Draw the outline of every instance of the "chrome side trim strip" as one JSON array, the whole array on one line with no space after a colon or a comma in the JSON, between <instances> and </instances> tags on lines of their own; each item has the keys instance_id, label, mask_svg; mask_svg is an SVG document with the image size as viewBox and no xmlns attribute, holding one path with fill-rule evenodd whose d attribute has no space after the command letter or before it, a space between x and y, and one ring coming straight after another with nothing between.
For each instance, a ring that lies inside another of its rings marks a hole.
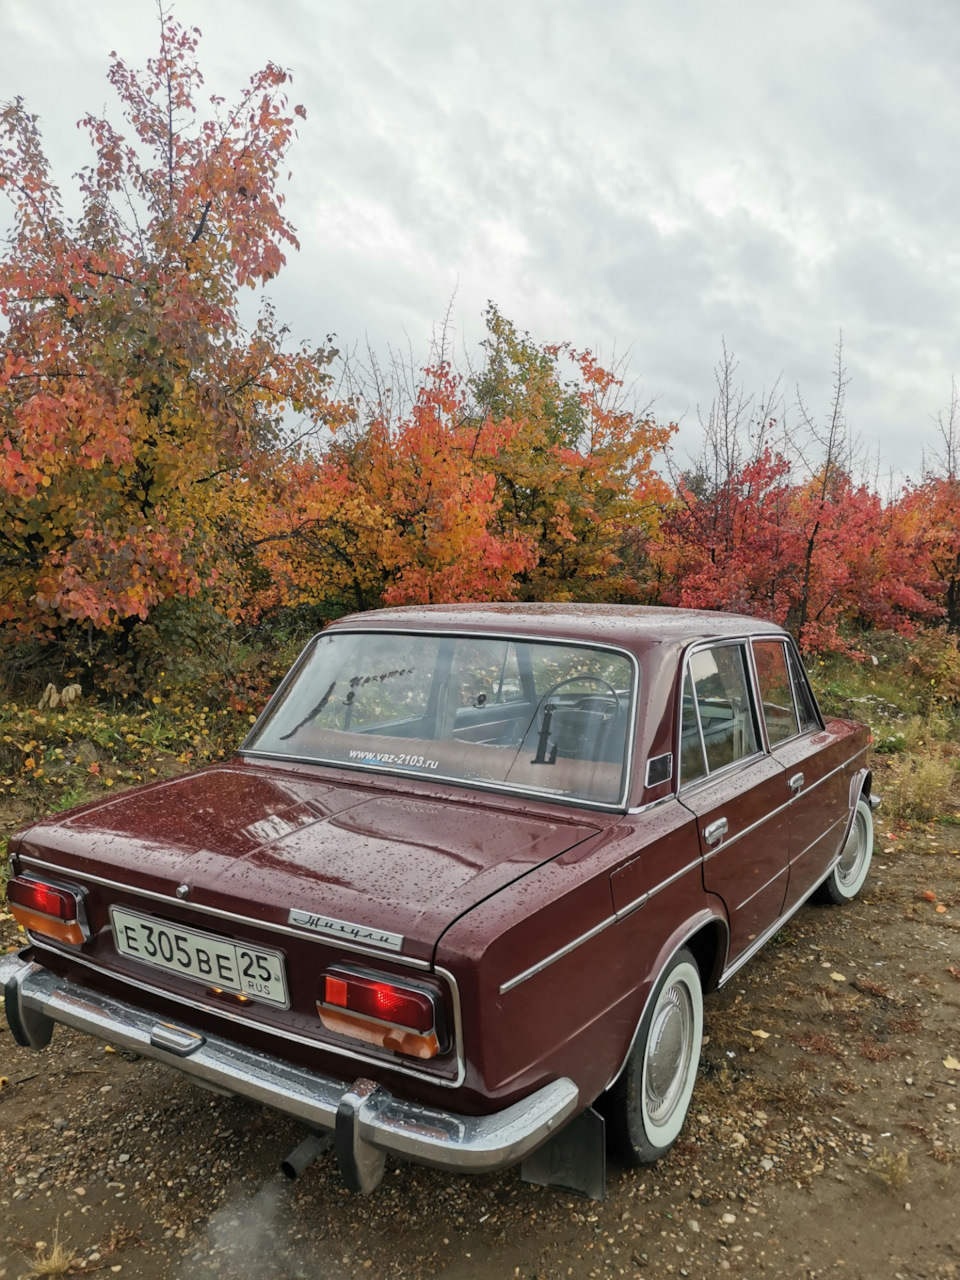
<instances>
[{"instance_id":1,"label":"chrome side trim strip","mask_svg":"<svg viewBox=\"0 0 960 1280\"><path fill-rule=\"evenodd\" d=\"M607 812L624 812L626 797L614 802L595 801L569 795L551 793L505 782L490 782L485 780L432 773L428 775L354 761L345 762L276 753L261 752L253 749L238 748L238 753L244 759L276 765L286 762L328 769L338 769L394 778L409 778L468 789L475 789L503 796L518 795L538 802L560 805L569 808Z\"/></svg>"},{"instance_id":2,"label":"chrome side trim strip","mask_svg":"<svg viewBox=\"0 0 960 1280\"><path fill-rule=\"evenodd\" d=\"M788 800L753 823L722 842L719 846L704 854L704 861L707 861L718 853L728 848L738 840L757 829L771 818L776 816L792 805L795 801L808 794L823 782L842 770L864 753L868 749L864 747L799 793Z\"/></svg>"},{"instance_id":3,"label":"chrome side trim strip","mask_svg":"<svg viewBox=\"0 0 960 1280\"><path fill-rule=\"evenodd\" d=\"M616 912L616 920L621 920L644 904L644 903L691 871L700 867L703 859L698 857L676 872L671 875L630 903Z\"/></svg>"},{"instance_id":4,"label":"chrome side trim strip","mask_svg":"<svg viewBox=\"0 0 960 1280\"><path fill-rule=\"evenodd\" d=\"M245 1096L320 1129L336 1130L342 1101L360 1083L352 1073L343 1081L211 1034L197 1035L198 1044L187 1056L180 1056L175 1047L154 1043L155 1016L113 997L90 992L14 955L0 958L0 980L15 1018L25 1013L39 1024L38 1030L59 1023L165 1063L196 1082ZM517 1162L548 1139L577 1109L580 1094L574 1081L563 1077L539 1088L524 1099L492 1115L470 1116L397 1098L381 1085L374 1088L378 1105L361 1111L357 1118L360 1138L375 1148L453 1171L478 1173L500 1169ZM192 1028L176 1026L170 1029L186 1038L194 1033Z\"/></svg>"},{"instance_id":5,"label":"chrome side trim strip","mask_svg":"<svg viewBox=\"0 0 960 1280\"><path fill-rule=\"evenodd\" d=\"M838 819L819 836L808 844L795 858L791 858L791 865L797 862L812 848L830 835L838 826L847 824L849 820L849 815Z\"/></svg>"},{"instance_id":6,"label":"chrome side trim strip","mask_svg":"<svg viewBox=\"0 0 960 1280\"><path fill-rule=\"evenodd\" d=\"M25 863L65 876L149 899L164 904L183 908L185 904L173 895L134 887L83 871L64 868L18 852L16 856L18 863ZM187 905L191 912L198 912L245 926L252 927L316 943L331 945L331 939L306 929L297 929L282 924L264 921L210 906L205 906L191 901ZM381 957L409 967L425 970L430 970L430 962L391 951L353 944L338 938L335 944L337 949L367 956ZM63 951L65 955L73 955L72 951Z\"/></svg>"},{"instance_id":7,"label":"chrome side trim strip","mask_svg":"<svg viewBox=\"0 0 960 1280\"><path fill-rule=\"evenodd\" d=\"M864 746L850 757L798 793L796 799L808 794L813 790L836 773L845 768L860 756L866 753L868 747Z\"/></svg>"},{"instance_id":8,"label":"chrome side trim strip","mask_svg":"<svg viewBox=\"0 0 960 1280\"><path fill-rule=\"evenodd\" d=\"M649 899L688 873L701 865L702 859L698 857L629 904L574 940L501 985L499 989L501 996L545 969L597 935L611 925L620 921L640 907Z\"/></svg>"},{"instance_id":9,"label":"chrome side trim strip","mask_svg":"<svg viewBox=\"0 0 960 1280\"><path fill-rule=\"evenodd\" d=\"M808 902L810 897L833 872L839 860L839 856L834 858L826 872L809 888L804 897L786 911L745 950L735 961L724 970L718 982L718 988L723 986L748 960L752 958L787 921Z\"/></svg>"},{"instance_id":10,"label":"chrome side trim strip","mask_svg":"<svg viewBox=\"0 0 960 1280\"><path fill-rule=\"evenodd\" d=\"M391 1058L379 1058L361 1050L335 1044L291 1030L252 1021L242 1014L210 1004L201 1000L168 991L141 980L104 968L85 957L69 953L70 961L81 965L104 977L149 993L178 1006L186 1006L287 1042L296 1042L319 1052L326 1052L393 1071L448 1088L459 1088L465 1077L465 1065L462 1039L459 990L452 974L439 968L435 971L450 983L454 1008L454 1027L457 1055L457 1073L454 1079L417 1070ZM48 940L28 934L31 942L41 950L48 947ZM150 1013L151 1024L161 1015ZM50 947L64 956L68 953ZM97 994L96 998L110 999Z\"/></svg>"},{"instance_id":11,"label":"chrome side trim strip","mask_svg":"<svg viewBox=\"0 0 960 1280\"><path fill-rule=\"evenodd\" d=\"M574 940L519 974L502 984L499 989L501 995L505 994L530 978L534 976L596 936L611 925L617 922L619 916L615 914L610 916Z\"/></svg>"},{"instance_id":12,"label":"chrome side trim strip","mask_svg":"<svg viewBox=\"0 0 960 1280\"><path fill-rule=\"evenodd\" d=\"M707 862L736 843L740 839L750 834L788 808L794 802L791 798L756 821L728 838L724 838L719 844L704 853L703 861Z\"/></svg>"},{"instance_id":13,"label":"chrome side trim strip","mask_svg":"<svg viewBox=\"0 0 960 1280\"><path fill-rule=\"evenodd\" d=\"M751 901L779 878L789 873L791 863L788 862L777 870L773 876L766 882L752 893L737 906L735 910L740 911Z\"/></svg>"}]
</instances>

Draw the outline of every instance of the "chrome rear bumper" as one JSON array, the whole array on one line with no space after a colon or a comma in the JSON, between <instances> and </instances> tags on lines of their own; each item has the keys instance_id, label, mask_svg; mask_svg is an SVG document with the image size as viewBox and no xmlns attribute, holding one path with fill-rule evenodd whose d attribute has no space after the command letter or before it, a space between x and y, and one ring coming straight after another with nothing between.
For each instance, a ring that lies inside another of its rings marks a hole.
<instances>
[{"instance_id":1,"label":"chrome rear bumper","mask_svg":"<svg viewBox=\"0 0 960 1280\"><path fill-rule=\"evenodd\" d=\"M482 1173L513 1165L547 1141L578 1110L578 1087L566 1077L555 1081L500 1112L484 1116L463 1116L396 1098L382 1086L362 1078L350 1082L332 1078L186 1025L165 1022L146 1010L66 981L40 966L13 955L0 958L0 984L4 989L7 1020L18 1043L40 1049L49 1043L56 1022L174 1067L197 1083L250 1098L316 1128L333 1131L342 1172L353 1190L370 1191L379 1183L386 1153L457 1172Z\"/></svg>"}]
</instances>

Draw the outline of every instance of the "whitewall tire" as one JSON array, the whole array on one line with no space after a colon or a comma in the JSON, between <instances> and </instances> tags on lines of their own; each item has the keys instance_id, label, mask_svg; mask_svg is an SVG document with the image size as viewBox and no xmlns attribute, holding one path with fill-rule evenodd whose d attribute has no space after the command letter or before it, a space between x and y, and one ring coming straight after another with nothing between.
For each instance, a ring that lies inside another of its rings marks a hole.
<instances>
[{"instance_id":1,"label":"whitewall tire","mask_svg":"<svg viewBox=\"0 0 960 1280\"><path fill-rule=\"evenodd\" d=\"M868 800L862 796L858 802L853 822L837 863L821 889L821 898L836 904L842 904L856 897L865 882L871 863L873 848L873 826L872 809Z\"/></svg>"},{"instance_id":2,"label":"whitewall tire","mask_svg":"<svg viewBox=\"0 0 960 1280\"><path fill-rule=\"evenodd\" d=\"M611 1129L612 1140L624 1160L630 1165L650 1164L663 1156L678 1137L688 1112L698 1070L703 1030L703 1003L700 973L693 955L685 948L676 953L662 974L642 1020L624 1071L609 1091L605 1108Z\"/></svg>"}]
</instances>

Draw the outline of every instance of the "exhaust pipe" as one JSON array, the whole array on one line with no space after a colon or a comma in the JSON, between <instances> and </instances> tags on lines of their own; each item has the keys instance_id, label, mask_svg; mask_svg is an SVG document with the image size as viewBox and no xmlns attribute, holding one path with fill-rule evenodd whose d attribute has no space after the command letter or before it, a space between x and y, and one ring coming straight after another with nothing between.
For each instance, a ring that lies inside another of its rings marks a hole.
<instances>
[{"instance_id":1,"label":"exhaust pipe","mask_svg":"<svg viewBox=\"0 0 960 1280\"><path fill-rule=\"evenodd\" d=\"M332 1136L327 1134L321 1135L311 1133L281 1162L280 1169L284 1176L293 1181L308 1167L332 1146Z\"/></svg>"}]
</instances>

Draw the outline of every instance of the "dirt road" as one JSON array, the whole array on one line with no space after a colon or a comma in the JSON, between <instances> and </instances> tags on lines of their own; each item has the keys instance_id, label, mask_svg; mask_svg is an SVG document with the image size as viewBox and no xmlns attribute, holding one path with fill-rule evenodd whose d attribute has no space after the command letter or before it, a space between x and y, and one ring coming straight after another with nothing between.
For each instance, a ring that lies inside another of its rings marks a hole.
<instances>
[{"instance_id":1,"label":"dirt road","mask_svg":"<svg viewBox=\"0 0 960 1280\"><path fill-rule=\"evenodd\" d=\"M960 1058L960 826L939 823L891 832L881 820L873 872L861 900L844 908L809 906L721 994L708 997L704 1063L691 1117L673 1153L659 1166L638 1171L611 1166L604 1204L521 1184L516 1170L472 1180L394 1164L378 1193L361 1200L344 1191L330 1153L292 1184L276 1175L277 1163L300 1139L297 1127L242 1102L197 1091L171 1071L60 1030L42 1055L17 1048L5 1028L0 1039L0 1218L0 1280L29 1274L39 1241L47 1254L55 1238L76 1253L73 1270L143 1278L445 1277L449 1280L630 1276L832 1276L866 1280L960 1276L960 1071L943 1063ZM7 919L3 939L12 943L16 931Z\"/></svg>"}]
</instances>

